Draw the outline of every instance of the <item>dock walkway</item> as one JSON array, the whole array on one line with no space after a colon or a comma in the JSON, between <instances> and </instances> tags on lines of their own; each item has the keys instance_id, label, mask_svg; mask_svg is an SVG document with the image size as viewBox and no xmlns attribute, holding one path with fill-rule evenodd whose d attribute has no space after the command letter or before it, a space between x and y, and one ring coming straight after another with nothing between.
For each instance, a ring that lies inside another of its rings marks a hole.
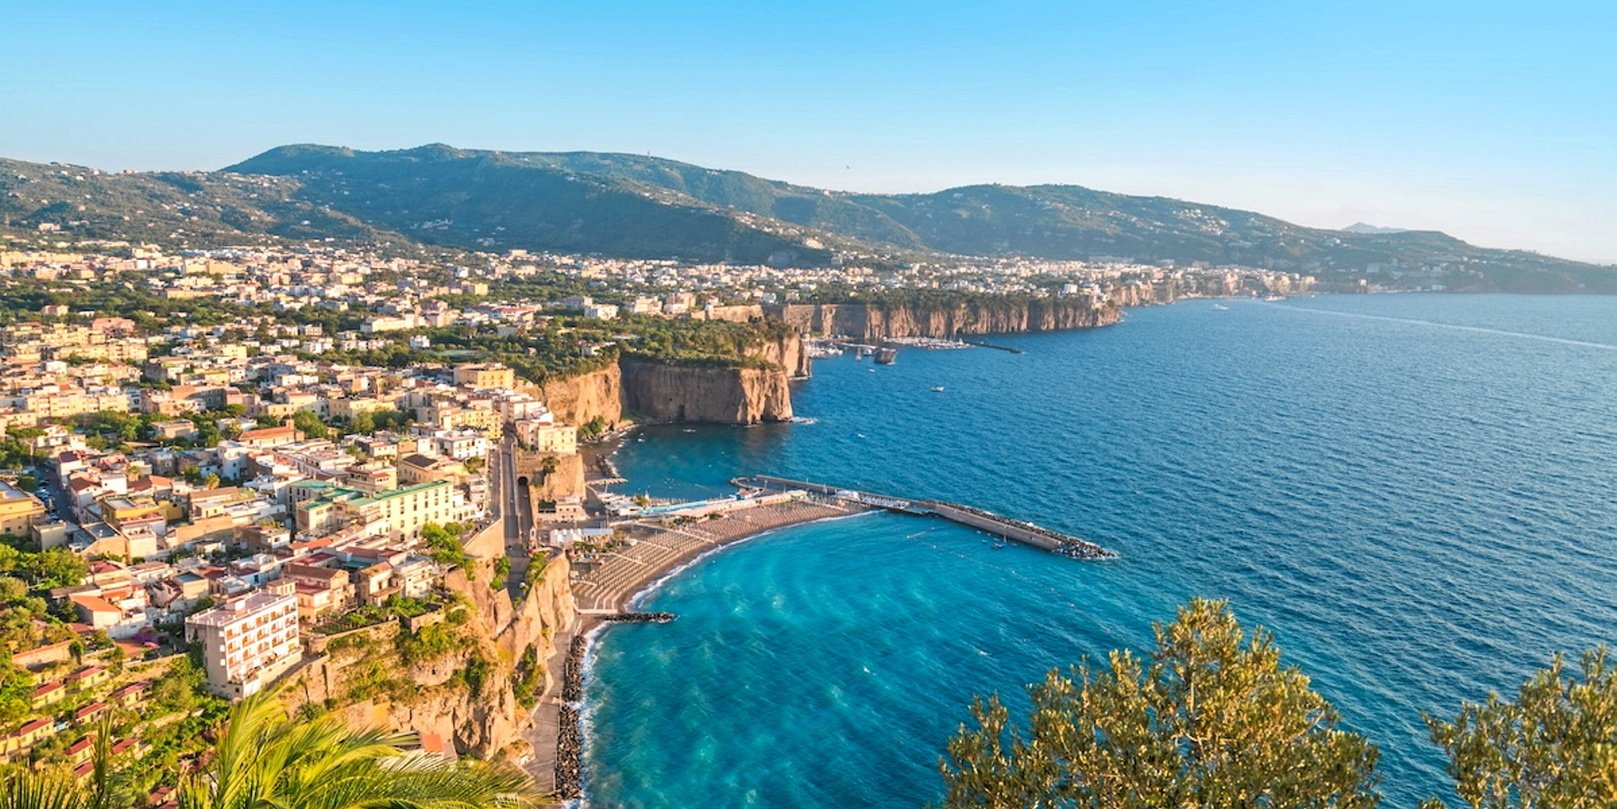
<instances>
[{"instance_id":1,"label":"dock walkway","mask_svg":"<svg viewBox=\"0 0 1617 809\"><path fill-rule=\"evenodd\" d=\"M1060 533L1031 523L1002 516L986 510L941 500L906 498L766 475L736 478L733 482L737 487L771 490L788 490L797 489L881 509L920 516L935 516L1008 540L1078 559L1114 559L1116 553L1095 543Z\"/></svg>"}]
</instances>

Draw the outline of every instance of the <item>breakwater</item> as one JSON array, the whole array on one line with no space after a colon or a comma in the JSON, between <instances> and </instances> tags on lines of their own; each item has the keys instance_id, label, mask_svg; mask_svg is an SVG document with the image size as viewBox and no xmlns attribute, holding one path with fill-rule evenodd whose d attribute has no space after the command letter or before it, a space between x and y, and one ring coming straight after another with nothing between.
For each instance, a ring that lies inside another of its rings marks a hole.
<instances>
[{"instance_id":1,"label":"breakwater","mask_svg":"<svg viewBox=\"0 0 1617 809\"><path fill-rule=\"evenodd\" d=\"M564 665L561 694L562 703L559 707L554 783L555 795L562 800L574 800L582 796L581 750L583 740L581 718L577 707L583 698L583 665L588 646L587 638L580 634L572 639Z\"/></svg>"},{"instance_id":2,"label":"breakwater","mask_svg":"<svg viewBox=\"0 0 1617 809\"><path fill-rule=\"evenodd\" d=\"M676 614L669 612L624 612L601 616L600 620L611 623L668 623L676 619Z\"/></svg>"},{"instance_id":3,"label":"breakwater","mask_svg":"<svg viewBox=\"0 0 1617 809\"><path fill-rule=\"evenodd\" d=\"M919 516L934 516L967 526L1000 538L1039 548L1059 555L1078 559L1099 560L1116 558L1116 553L1095 543L1060 533L1029 522L1005 517L986 510L961 504L929 499L913 499L763 475L734 478L734 485L746 489L785 490L797 489L871 507Z\"/></svg>"}]
</instances>

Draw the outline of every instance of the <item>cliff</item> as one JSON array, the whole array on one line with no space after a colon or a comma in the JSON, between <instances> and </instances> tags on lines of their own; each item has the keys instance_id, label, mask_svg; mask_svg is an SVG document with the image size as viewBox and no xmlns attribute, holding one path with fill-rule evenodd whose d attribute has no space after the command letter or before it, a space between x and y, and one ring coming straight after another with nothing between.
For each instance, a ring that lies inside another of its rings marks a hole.
<instances>
[{"instance_id":1,"label":"cliff","mask_svg":"<svg viewBox=\"0 0 1617 809\"><path fill-rule=\"evenodd\" d=\"M617 365L613 364L601 370L593 371L562 379L548 380L538 387L537 394L562 423L580 425L599 417L610 429L623 419L621 371Z\"/></svg>"},{"instance_id":2,"label":"cliff","mask_svg":"<svg viewBox=\"0 0 1617 809\"><path fill-rule=\"evenodd\" d=\"M585 476L583 458L579 453L560 454L536 452L519 448L515 454L514 467L518 478L528 478L531 500L536 510L541 501L556 501L568 497L583 497L585 493Z\"/></svg>"},{"instance_id":3,"label":"cliff","mask_svg":"<svg viewBox=\"0 0 1617 809\"><path fill-rule=\"evenodd\" d=\"M811 374L811 362L799 331L789 328L780 331L778 335L774 336L748 348L746 354L749 358L766 362L778 366L791 379L808 378Z\"/></svg>"},{"instance_id":4,"label":"cliff","mask_svg":"<svg viewBox=\"0 0 1617 809\"><path fill-rule=\"evenodd\" d=\"M578 425L599 417L609 429L620 425L627 415L659 422L681 421L738 424L790 420L792 413L788 380L809 377L812 365L798 332L787 330L748 349L747 356L754 362L745 367L667 363L645 358L626 357L605 369L548 381L533 390L563 422ZM563 480L572 480L571 471L564 470Z\"/></svg>"},{"instance_id":5,"label":"cliff","mask_svg":"<svg viewBox=\"0 0 1617 809\"><path fill-rule=\"evenodd\" d=\"M784 421L793 418L787 374L780 367L768 368L670 365L625 359L622 363L626 409L640 417L659 422L699 422L729 424L751 424L768 421Z\"/></svg>"},{"instance_id":6,"label":"cliff","mask_svg":"<svg viewBox=\"0 0 1617 809\"><path fill-rule=\"evenodd\" d=\"M277 686L277 693L292 711L311 703L337 712L353 727L381 726L397 731L414 731L442 741L460 754L488 758L517 741L532 722L532 712L522 707L516 694L526 650L531 647L541 665L556 652L555 639L574 625L576 614L569 582L570 567L565 557L550 561L520 604L514 604L506 588L490 589L493 556L475 561L470 571L456 570L446 575L445 586L459 598L442 623L420 627L414 634L393 621L331 639L324 654L314 656ZM435 655L412 650L411 642L432 633L453 639L449 649Z\"/></svg>"},{"instance_id":7,"label":"cliff","mask_svg":"<svg viewBox=\"0 0 1617 809\"><path fill-rule=\"evenodd\" d=\"M770 313L800 333L844 336L864 340L915 337L951 338L956 336L1090 328L1118 323L1123 306L1151 303L1149 287L1143 293L1133 289L1124 301L1115 296L1102 303L1079 298L1046 300L939 303L922 302L890 305L856 303L842 304L786 304L773 306Z\"/></svg>"}]
</instances>

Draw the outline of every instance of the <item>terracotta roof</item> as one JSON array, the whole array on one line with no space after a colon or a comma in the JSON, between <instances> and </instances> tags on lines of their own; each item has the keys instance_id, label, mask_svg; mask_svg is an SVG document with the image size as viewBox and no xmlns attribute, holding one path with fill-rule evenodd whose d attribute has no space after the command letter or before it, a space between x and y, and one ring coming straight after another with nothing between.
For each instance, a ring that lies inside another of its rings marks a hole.
<instances>
[{"instance_id":1,"label":"terracotta roof","mask_svg":"<svg viewBox=\"0 0 1617 809\"><path fill-rule=\"evenodd\" d=\"M76 594L70 597L75 603L94 613L111 613L117 615L122 615L122 610L99 596Z\"/></svg>"}]
</instances>

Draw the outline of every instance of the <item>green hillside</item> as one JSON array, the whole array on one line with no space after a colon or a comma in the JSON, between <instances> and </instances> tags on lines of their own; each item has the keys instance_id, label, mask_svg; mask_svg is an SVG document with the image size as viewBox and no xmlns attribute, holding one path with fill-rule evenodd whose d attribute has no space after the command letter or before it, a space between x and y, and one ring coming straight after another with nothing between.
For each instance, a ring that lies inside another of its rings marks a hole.
<instances>
[{"instance_id":1,"label":"green hillside","mask_svg":"<svg viewBox=\"0 0 1617 809\"><path fill-rule=\"evenodd\" d=\"M961 187L928 194L883 195L828 191L648 156L588 152L528 153L456 149L442 144L374 153L320 145L281 146L217 172L106 174L78 167L0 161L0 228L23 231L56 224L80 238L126 238L180 245L275 239L346 239L493 250L524 249L616 256L812 266L830 264L840 251L900 260L930 254L1078 259L1114 256L1149 262L1236 264L1313 273L1328 278L1355 278L1373 267L1406 272L1441 263L1460 288L1536 291L1617 291L1617 270L1524 252L1480 248L1437 232L1336 230L1303 227L1257 213L1166 198L1123 195L1068 185Z\"/></svg>"}]
</instances>

